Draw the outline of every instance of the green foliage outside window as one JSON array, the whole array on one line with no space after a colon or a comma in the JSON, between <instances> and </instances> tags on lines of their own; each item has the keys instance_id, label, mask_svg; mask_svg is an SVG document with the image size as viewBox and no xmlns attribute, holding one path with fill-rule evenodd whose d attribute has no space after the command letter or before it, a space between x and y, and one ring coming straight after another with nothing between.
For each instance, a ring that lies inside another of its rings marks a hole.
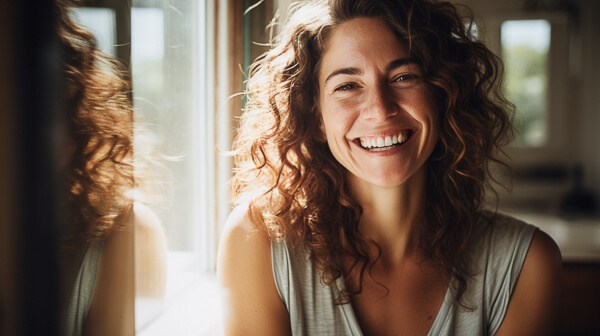
<instances>
[{"instance_id":1,"label":"green foliage outside window","mask_svg":"<svg viewBox=\"0 0 600 336\"><path fill-rule=\"evenodd\" d=\"M547 140L548 99L547 94L548 88L549 28L545 37L534 31L540 22L547 24L547 21L535 20L527 21L509 21L505 22L513 25L506 28L503 24L503 35L509 29L518 30L506 33L515 36L516 32L522 34L516 40L510 41L503 37L502 42L503 46L502 57L504 61L506 73L506 89L509 100L515 104L517 111L515 123L518 133L513 145L520 146L543 146ZM539 38L544 39L548 42L540 42ZM524 37L531 36L529 41Z\"/></svg>"}]
</instances>

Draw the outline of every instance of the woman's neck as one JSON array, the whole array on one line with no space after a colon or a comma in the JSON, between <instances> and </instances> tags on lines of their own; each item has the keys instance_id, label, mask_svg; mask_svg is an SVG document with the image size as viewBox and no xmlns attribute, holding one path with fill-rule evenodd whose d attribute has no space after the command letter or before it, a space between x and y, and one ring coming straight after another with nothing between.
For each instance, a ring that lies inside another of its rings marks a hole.
<instances>
[{"instance_id":1,"label":"woman's neck","mask_svg":"<svg viewBox=\"0 0 600 336\"><path fill-rule=\"evenodd\" d=\"M425 223L424 209L425 203L426 177L427 169L423 166L403 184L395 187L381 187L369 184L353 176L350 179L351 190L355 198L362 207L363 211L359 224L361 231L380 245L383 251L382 258L386 259L397 260L416 255L422 228Z\"/></svg>"}]
</instances>

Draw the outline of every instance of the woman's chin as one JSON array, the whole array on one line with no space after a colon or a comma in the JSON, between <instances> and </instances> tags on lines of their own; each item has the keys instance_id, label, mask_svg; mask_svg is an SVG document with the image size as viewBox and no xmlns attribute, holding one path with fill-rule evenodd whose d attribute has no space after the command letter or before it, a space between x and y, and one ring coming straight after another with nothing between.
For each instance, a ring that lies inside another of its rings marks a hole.
<instances>
[{"instance_id":1,"label":"woman's chin","mask_svg":"<svg viewBox=\"0 0 600 336\"><path fill-rule=\"evenodd\" d=\"M424 171L425 173L424 164L415 170L407 169L402 169L398 167L394 169L379 170L375 169L370 170L368 173L363 172L355 174L350 171L349 175L351 183L357 183L370 185L381 188L395 188L410 184L413 181L422 180L418 177L424 177Z\"/></svg>"}]
</instances>

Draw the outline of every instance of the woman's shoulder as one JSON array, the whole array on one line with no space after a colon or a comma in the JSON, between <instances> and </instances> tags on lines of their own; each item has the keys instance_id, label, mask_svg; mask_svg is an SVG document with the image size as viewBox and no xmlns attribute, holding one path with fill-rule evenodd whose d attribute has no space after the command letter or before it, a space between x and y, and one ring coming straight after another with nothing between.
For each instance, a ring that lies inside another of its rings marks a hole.
<instances>
[{"instance_id":1,"label":"woman's shoulder","mask_svg":"<svg viewBox=\"0 0 600 336\"><path fill-rule=\"evenodd\" d=\"M133 207L135 238L135 262L137 275L135 279L136 285L136 295L144 297L153 297L164 298L166 291L167 263L167 256L168 252L166 235L161 222L157 214L148 206L142 203L135 202Z\"/></svg>"},{"instance_id":2,"label":"woman's shoulder","mask_svg":"<svg viewBox=\"0 0 600 336\"><path fill-rule=\"evenodd\" d=\"M525 316L524 309L540 309L539 305L526 308L527 304L523 304L523 295L527 296L527 291L536 292L540 299L545 295L548 297L542 300L552 308L552 303L547 298L555 298L557 285L560 278L561 261L560 252L552 238L534 226L516 218L505 214L489 211L481 211L474 238L473 265L477 267L475 279L481 279L475 287L480 288L479 293L485 297L484 304L491 335L497 332L502 324L502 333L497 334L512 334L508 330L514 331L518 330L518 314ZM535 315L533 319L542 319L541 315ZM535 287L535 282L541 287L535 289L529 286ZM523 306L515 310L510 307ZM507 320L513 322L502 323Z\"/></svg>"},{"instance_id":3,"label":"woman's shoulder","mask_svg":"<svg viewBox=\"0 0 600 336\"><path fill-rule=\"evenodd\" d=\"M561 262L560 250L552 238L547 234L539 229L535 226L513 217L509 215L498 212L486 211L481 211L480 218L477 227L477 233L474 240L479 242L479 245L486 248L488 256L492 258L496 256L501 259L505 259L509 256L522 259L522 263L526 259L536 259L541 258L550 262Z\"/></svg>"},{"instance_id":4,"label":"woman's shoulder","mask_svg":"<svg viewBox=\"0 0 600 336\"><path fill-rule=\"evenodd\" d=\"M286 309L281 300L274 281L271 258L271 246L269 237L265 230L251 220L247 205L242 205L235 208L230 215L223 231L219 248L217 266L217 273L219 285L224 299L223 308L223 321L227 334L234 334L244 330L253 333L268 335L286 334L289 329L289 320Z\"/></svg>"},{"instance_id":5,"label":"woman's shoulder","mask_svg":"<svg viewBox=\"0 0 600 336\"><path fill-rule=\"evenodd\" d=\"M475 273L484 272L488 288L494 288L501 291L504 285L510 285L507 289L511 292L514 285L519 276L522 267L532 247L537 250L537 243L533 244L534 240L544 239L546 235L534 226L508 215L491 211L482 211L473 232L470 245L470 252L471 264Z\"/></svg>"},{"instance_id":6,"label":"woman's shoulder","mask_svg":"<svg viewBox=\"0 0 600 336\"><path fill-rule=\"evenodd\" d=\"M479 212L479 220L490 224L497 225L501 225L518 226L522 227L531 225L523 221L508 214L502 212L489 210L490 209L484 209Z\"/></svg>"},{"instance_id":7,"label":"woman's shoulder","mask_svg":"<svg viewBox=\"0 0 600 336\"><path fill-rule=\"evenodd\" d=\"M489 240L491 252L489 259L493 261L494 272L504 280L497 284L499 292L510 299L510 304L504 304L502 309L505 313L496 325L501 325L496 335L533 334L551 334L552 319L556 311L562 266L562 259L560 249L552 238L546 233L532 225L504 214L495 214L493 218L491 234ZM508 286L501 286L501 283Z\"/></svg>"},{"instance_id":8,"label":"woman's shoulder","mask_svg":"<svg viewBox=\"0 0 600 336\"><path fill-rule=\"evenodd\" d=\"M560 250L553 238L543 231L535 226L506 214L489 212L488 215L492 220L492 241L498 245L509 246L513 246L522 250L523 256L523 269L528 268L535 268L539 267L546 268L546 271L552 273L560 270L562 262L562 258ZM540 274L547 273L539 270L541 272L532 272L535 274Z\"/></svg>"},{"instance_id":9,"label":"woman's shoulder","mask_svg":"<svg viewBox=\"0 0 600 336\"><path fill-rule=\"evenodd\" d=\"M475 234L477 240L487 240L488 242L497 244L501 246L511 242L517 243L521 243L528 246L530 241L537 229L536 227L519 219L513 217L504 213L486 210L484 210L479 213L479 219L476 226Z\"/></svg>"},{"instance_id":10,"label":"woman's shoulder","mask_svg":"<svg viewBox=\"0 0 600 336\"><path fill-rule=\"evenodd\" d=\"M222 231L220 239L217 264L217 272L221 282L238 281L236 274L243 272L249 272L253 274L260 269L266 269L267 263L270 269L270 240L267 232L251 219L249 212L249 207L246 203L236 207L230 214Z\"/></svg>"},{"instance_id":11,"label":"woman's shoulder","mask_svg":"<svg viewBox=\"0 0 600 336\"><path fill-rule=\"evenodd\" d=\"M148 206L142 203L138 202L133 203L132 213L134 217L134 226L135 230L142 229L154 230L158 230L163 231L162 226L159 218L155 212Z\"/></svg>"},{"instance_id":12,"label":"woman's shoulder","mask_svg":"<svg viewBox=\"0 0 600 336\"><path fill-rule=\"evenodd\" d=\"M246 250L245 252L259 252L265 249L265 246L269 246L270 241L269 237L265 229L257 223L253 222L250 216L248 204L242 204L233 209L233 210L228 217L221 235L221 245L227 248Z\"/></svg>"},{"instance_id":13,"label":"woman's shoulder","mask_svg":"<svg viewBox=\"0 0 600 336\"><path fill-rule=\"evenodd\" d=\"M557 245L550 236L535 226L519 219L503 213L487 211L482 211L482 220L487 223L487 230L492 240L499 244L521 243L526 252L537 254L538 253L547 254L549 258L556 259L557 254L560 258L560 251Z\"/></svg>"}]
</instances>

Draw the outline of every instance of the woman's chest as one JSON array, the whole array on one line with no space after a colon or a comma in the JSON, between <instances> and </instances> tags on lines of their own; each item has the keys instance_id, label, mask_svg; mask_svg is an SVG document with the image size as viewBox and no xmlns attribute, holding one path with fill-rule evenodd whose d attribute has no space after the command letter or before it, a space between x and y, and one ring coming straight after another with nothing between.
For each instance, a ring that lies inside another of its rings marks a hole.
<instances>
[{"instance_id":1,"label":"woman's chest","mask_svg":"<svg viewBox=\"0 0 600 336\"><path fill-rule=\"evenodd\" d=\"M352 295L351 300L353 309L361 329L365 335L427 335L433 324L444 301L449 283L438 276L421 272L412 274L401 274L394 277L387 277L377 282L378 278L371 279L368 274L365 274L362 291L358 294Z\"/></svg>"}]
</instances>

